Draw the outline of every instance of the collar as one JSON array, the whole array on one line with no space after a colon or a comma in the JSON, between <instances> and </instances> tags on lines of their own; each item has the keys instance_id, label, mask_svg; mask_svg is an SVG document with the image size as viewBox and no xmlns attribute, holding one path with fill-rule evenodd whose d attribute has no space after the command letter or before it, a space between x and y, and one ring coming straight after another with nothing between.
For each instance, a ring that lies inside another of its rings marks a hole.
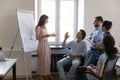
<instances>
[{"instance_id":1,"label":"collar","mask_svg":"<svg viewBox=\"0 0 120 80\"><path fill-rule=\"evenodd\" d=\"M100 27L95 27L95 31L96 30L100 29Z\"/></svg>"},{"instance_id":2,"label":"collar","mask_svg":"<svg viewBox=\"0 0 120 80\"><path fill-rule=\"evenodd\" d=\"M76 42L80 43L82 40L78 41L77 39Z\"/></svg>"}]
</instances>

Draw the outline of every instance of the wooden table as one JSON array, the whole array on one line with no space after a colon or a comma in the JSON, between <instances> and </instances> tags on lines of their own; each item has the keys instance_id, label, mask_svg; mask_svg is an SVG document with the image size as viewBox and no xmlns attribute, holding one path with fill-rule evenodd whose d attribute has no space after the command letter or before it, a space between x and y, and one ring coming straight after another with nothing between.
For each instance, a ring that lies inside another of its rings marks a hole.
<instances>
[{"instance_id":1,"label":"wooden table","mask_svg":"<svg viewBox=\"0 0 120 80\"><path fill-rule=\"evenodd\" d=\"M17 59L14 59L6 58L5 61L0 61L0 80L2 80L7 73L8 73L11 68L14 70L12 70L13 76L13 80L16 80L16 63Z\"/></svg>"}]
</instances>

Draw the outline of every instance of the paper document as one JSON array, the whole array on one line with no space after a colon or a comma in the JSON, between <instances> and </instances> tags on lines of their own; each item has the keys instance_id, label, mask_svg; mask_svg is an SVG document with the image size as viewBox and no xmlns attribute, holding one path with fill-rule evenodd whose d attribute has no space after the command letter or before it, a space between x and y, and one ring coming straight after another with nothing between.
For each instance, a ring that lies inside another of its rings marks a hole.
<instances>
[{"instance_id":1,"label":"paper document","mask_svg":"<svg viewBox=\"0 0 120 80\"><path fill-rule=\"evenodd\" d=\"M85 38L93 45L95 45L94 41L93 43L89 38Z\"/></svg>"},{"instance_id":2,"label":"paper document","mask_svg":"<svg viewBox=\"0 0 120 80\"><path fill-rule=\"evenodd\" d=\"M119 58L116 64L116 65L120 67L120 58Z\"/></svg>"},{"instance_id":3,"label":"paper document","mask_svg":"<svg viewBox=\"0 0 120 80\"><path fill-rule=\"evenodd\" d=\"M65 48L65 52L67 55L72 54L72 50L71 52L68 48Z\"/></svg>"}]
</instances>

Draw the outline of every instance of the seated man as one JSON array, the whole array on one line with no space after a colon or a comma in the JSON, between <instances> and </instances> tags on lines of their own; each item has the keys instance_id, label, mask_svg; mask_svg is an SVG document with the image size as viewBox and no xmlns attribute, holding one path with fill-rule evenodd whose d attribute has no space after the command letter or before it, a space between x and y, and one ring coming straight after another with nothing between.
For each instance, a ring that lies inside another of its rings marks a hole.
<instances>
[{"instance_id":1,"label":"seated man","mask_svg":"<svg viewBox=\"0 0 120 80\"><path fill-rule=\"evenodd\" d=\"M65 37L63 42L62 45L64 48L70 48L70 53L68 53L68 56L62 59L57 62L58 72L59 72L60 80L70 80L72 75L75 73L76 69L81 62L81 58L85 56L86 50L86 43L82 40L85 38L86 34L86 32L85 31L81 29L76 35L77 40L73 41L69 42L71 43L66 44L66 40L67 40L69 36L67 31L67 33L65 33ZM66 76L65 75L64 69L63 66L69 63L72 63L71 69L70 70Z\"/></svg>"}]
</instances>

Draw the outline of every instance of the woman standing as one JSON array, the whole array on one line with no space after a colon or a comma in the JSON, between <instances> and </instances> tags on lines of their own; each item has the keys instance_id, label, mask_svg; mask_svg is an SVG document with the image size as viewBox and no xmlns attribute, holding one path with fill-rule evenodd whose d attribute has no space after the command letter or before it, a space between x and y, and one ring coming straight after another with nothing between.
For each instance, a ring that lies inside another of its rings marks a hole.
<instances>
[{"instance_id":1,"label":"woman standing","mask_svg":"<svg viewBox=\"0 0 120 80\"><path fill-rule=\"evenodd\" d=\"M48 16L46 15L42 15L40 18L40 19L36 27L36 39L39 41L38 44L37 52L38 56L38 70L39 80L43 80L48 79L46 80L51 80L50 73L51 59L51 52L48 42L48 37L54 37L57 35L53 33L52 34L48 34L47 32L46 25L48 22Z\"/></svg>"}]
</instances>

